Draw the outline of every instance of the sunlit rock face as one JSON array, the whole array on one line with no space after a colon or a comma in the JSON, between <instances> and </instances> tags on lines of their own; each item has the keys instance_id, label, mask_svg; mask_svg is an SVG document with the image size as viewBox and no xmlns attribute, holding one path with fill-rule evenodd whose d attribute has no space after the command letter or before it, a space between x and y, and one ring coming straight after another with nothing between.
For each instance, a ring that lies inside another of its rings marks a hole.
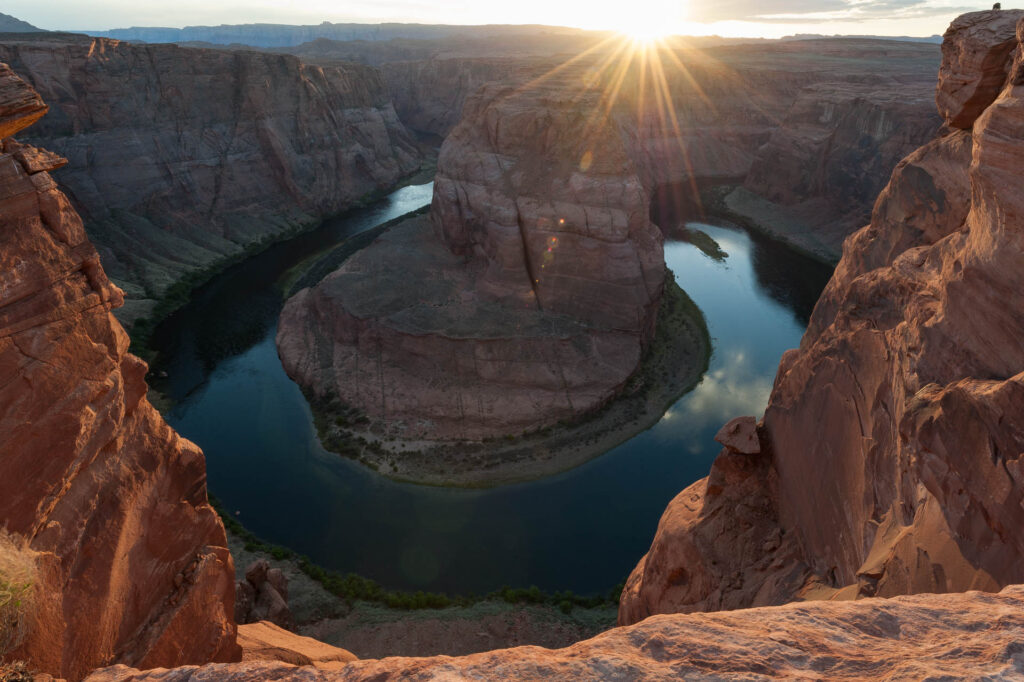
<instances>
[{"instance_id":1,"label":"sunlit rock face","mask_svg":"<svg viewBox=\"0 0 1024 682\"><path fill-rule=\"evenodd\" d=\"M207 502L204 457L196 446L180 438L146 400L145 363L127 352L129 339L110 311L122 303L122 292L110 283L74 209L49 173L67 163L62 157L10 138L47 111L40 97L4 64L0 66L0 236L0 524L38 553L37 609L28 620L29 637L10 657L27 660L31 668L77 681L95 667L119 661L143 668L239 659L235 643L233 566L220 520Z\"/></svg>"},{"instance_id":2,"label":"sunlit rock face","mask_svg":"<svg viewBox=\"0 0 1024 682\"><path fill-rule=\"evenodd\" d=\"M871 223L847 240L843 259L816 308L800 348L784 354L760 433L762 459L746 467L762 467L759 475L717 485L715 474L680 494L665 513L652 549L632 574L620 605L620 623L636 622L649 614L705 608L733 608L805 597L853 597L998 588L1024 580L1024 536L1016 531L1024 522L1024 316L1024 200L1018 190L1024 177L1024 11L971 13L954 21L945 37L937 100L953 131L919 149L900 164L876 203ZM998 77L971 54L990 54L1007 40L1007 22L1016 22L1014 55ZM997 96L973 115L979 97L950 98L949 92L980 92L997 80L1002 84ZM714 465L724 469L737 455L726 452ZM711 539L733 552L711 554ZM741 496L739 484L754 488Z\"/></svg>"},{"instance_id":3,"label":"sunlit rock face","mask_svg":"<svg viewBox=\"0 0 1024 682\"><path fill-rule=\"evenodd\" d=\"M253 680L311 681L419 679L726 680L777 679L820 679L839 680L1010 679L1024 675L1021 641L1024 636L1024 588L1014 585L997 594L922 595L859 602L798 604L725 613L655 616L633 627L617 628L562 650L528 646L458 657L406 658L355 661L334 670L317 670L259 661L143 673L123 667L100 670L88 678L90 682L169 681L184 682L216 679L233 682Z\"/></svg>"},{"instance_id":4,"label":"sunlit rock face","mask_svg":"<svg viewBox=\"0 0 1024 682\"><path fill-rule=\"evenodd\" d=\"M114 280L127 292L126 319L144 313L176 280L269 240L289 235L327 215L343 211L367 195L387 189L419 166L419 155L406 128L398 121L379 71L358 65L323 67L305 65L288 55L181 48L171 45L140 45L106 39L43 34L0 43L0 58L41 92L52 112L30 131L26 141L49 148L70 159L60 178Z\"/></svg>"}]
</instances>

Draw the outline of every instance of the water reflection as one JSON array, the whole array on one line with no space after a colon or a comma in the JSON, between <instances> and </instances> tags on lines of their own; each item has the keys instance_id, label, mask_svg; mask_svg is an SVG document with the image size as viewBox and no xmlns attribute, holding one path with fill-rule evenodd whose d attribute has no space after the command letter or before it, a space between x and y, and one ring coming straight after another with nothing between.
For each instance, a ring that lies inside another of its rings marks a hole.
<instances>
[{"instance_id":1,"label":"water reflection","mask_svg":"<svg viewBox=\"0 0 1024 682\"><path fill-rule=\"evenodd\" d=\"M666 259L680 283L704 311L715 346L708 373L696 389L676 403L656 426L599 458L564 474L540 481L483 491L429 488L392 482L322 449L316 441L307 404L280 367L273 340L281 297L269 307L253 306L262 337L251 344L252 319L232 317L249 301L273 301L274 288L286 271L311 253L292 245L277 246L256 262L242 264L208 286L160 331L170 373L168 388L180 402L168 418L182 434L200 444L207 453L210 488L251 530L270 541L288 545L327 566L371 576L389 587L482 593L505 584L600 593L622 580L648 547L663 508L676 493L705 474L718 450L712 437L725 420L740 414L761 414L781 352L798 344L805 317L800 290L812 284L820 290L826 281L814 263L802 259L758 258L762 247L741 230L700 224L731 255L718 264L687 243L667 243ZM422 188L399 201L393 196L378 213L348 217L307 238L326 243L429 201L429 192ZM203 327L218 318L223 326ZM207 349L230 348L221 355Z\"/></svg>"}]
</instances>

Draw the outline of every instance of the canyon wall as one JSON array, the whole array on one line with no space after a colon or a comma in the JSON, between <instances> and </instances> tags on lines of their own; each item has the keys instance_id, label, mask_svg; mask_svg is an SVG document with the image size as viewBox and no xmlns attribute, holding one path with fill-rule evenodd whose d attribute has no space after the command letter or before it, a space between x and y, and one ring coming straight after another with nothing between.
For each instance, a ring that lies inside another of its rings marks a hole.
<instances>
[{"instance_id":1,"label":"canyon wall","mask_svg":"<svg viewBox=\"0 0 1024 682\"><path fill-rule=\"evenodd\" d=\"M631 575L621 601L620 623L633 623L655 613L744 607L803 598L843 598L998 588L1024 580L1024 472L1021 454L1024 450L1024 305L1021 301L1024 227L1020 188L1024 156L1024 10L969 13L955 20L945 36L936 102L950 129L900 162L875 205L871 223L847 240L843 258L817 306L800 347L784 354L759 435L759 455L744 455L727 446L708 477L681 493L665 512L650 550Z\"/></svg>"},{"instance_id":2,"label":"canyon wall","mask_svg":"<svg viewBox=\"0 0 1024 682\"><path fill-rule=\"evenodd\" d=\"M830 261L838 260L844 238L869 220L872 203L898 161L935 135L941 123L933 105L934 74L941 54L936 46L870 39L830 39L731 45L696 45L681 39L650 51L651 69L646 114L638 112L630 126L647 186L665 183L709 185L717 182L739 186L723 200L725 210ZM572 65L586 64L593 72L630 62L630 49L612 41L576 46L563 40L564 53L557 57L535 46L532 56L483 57L464 44L324 43L292 49L305 60L324 64L341 57L380 65L401 120L414 130L444 136L454 128L467 100L486 82L503 82L529 88L532 82ZM671 100L671 116L652 104L655 88Z\"/></svg>"},{"instance_id":3,"label":"canyon wall","mask_svg":"<svg viewBox=\"0 0 1024 682\"><path fill-rule=\"evenodd\" d=\"M145 363L127 352L129 338L110 312L124 300L121 291L110 283L76 213L49 173L65 165L66 159L10 138L47 112L38 94L0 63L0 386L0 524L35 557L34 612L27 615L28 637L10 656L27 661L32 668L77 681L95 667L120 662L143 668L240 659L233 616L234 572L221 521L207 502L204 455L195 445L177 436L146 399Z\"/></svg>"},{"instance_id":4,"label":"canyon wall","mask_svg":"<svg viewBox=\"0 0 1024 682\"><path fill-rule=\"evenodd\" d=\"M386 190L419 166L419 153L395 113L379 71L358 65L311 67L288 55L180 48L170 45L134 45L107 39L47 34L0 43L0 57L40 92L52 110L25 140L51 149L70 160L59 176L102 257L108 273L126 291L125 319L146 314L175 281L267 241L285 236L323 217L347 209L366 196Z\"/></svg>"}]
</instances>

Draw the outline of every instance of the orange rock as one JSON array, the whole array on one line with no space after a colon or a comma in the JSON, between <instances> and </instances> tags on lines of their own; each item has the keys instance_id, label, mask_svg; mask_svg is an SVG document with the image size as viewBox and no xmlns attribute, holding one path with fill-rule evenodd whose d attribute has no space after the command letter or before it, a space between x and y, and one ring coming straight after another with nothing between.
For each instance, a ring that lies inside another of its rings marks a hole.
<instances>
[{"instance_id":1,"label":"orange rock","mask_svg":"<svg viewBox=\"0 0 1024 682\"><path fill-rule=\"evenodd\" d=\"M631 627L617 628L567 648L556 650L527 646L460 657L400 658L355 661L333 671L254 661L142 673L122 666L96 671L88 682L168 681L185 682L212 680L227 682L274 679L282 682L414 679L547 680L777 680L810 679L841 680L1016 679L1024 675L1024 587L1014 586L995 594L924 595L852 602L819 602L718 613L655 616Z\"/></svg>"},{"instance_id":2,"label":"orange rock","mask_svg":"<svg viewBox=\"0 0 1024 682\"><path fill-rule=\"evenodd\" d=\"M347 650L332 646L311 638L298 635L288 631L268 621L261 621L253 624L239 625L238 630L238 643L243 652L242 661L278 661L300 666L310 666L325 670L338 670L346 663L357 660L356 656Z\"/></svg>"},{"instance_id":3,"label":"orange rock","mask_svg":"<svg viewBox=\"0 0 1024 682\"><path fill-rule=\"evenodd\" d=\"M942 52L943 58L936 94L936 102L940 113L953 128L970 129L977 117L996 99L1003 87L1008 73L1013 51L1018 45L1016 34L1017 23L1024 15L1022 10L990 10L964 14L955 19L945 33Z\"/></svg>"},{"instance_id":4,"label":"orange rock","mask_svg":"<svg viewBox=\"0 0 1024 682\"><path fill-rule=\"evenodd\" d=\"M109 312L123 301L122 293L108 280L79 217L44 169L58 166L58 157L7 139L0 154L0 525L27 540L40 557L38 588L40 606L27 641L11 656L29 661L30 667L76 681L98 665L121 661L140 667L238 659L233 618L233 568L221 522L207 502L204 457L196 446L178 436L146 400L145 363L128 353L129 338ZM19 129L46 110L33 92L0 63L0 116L7 131Z\"/></svg>"}]
</instances>

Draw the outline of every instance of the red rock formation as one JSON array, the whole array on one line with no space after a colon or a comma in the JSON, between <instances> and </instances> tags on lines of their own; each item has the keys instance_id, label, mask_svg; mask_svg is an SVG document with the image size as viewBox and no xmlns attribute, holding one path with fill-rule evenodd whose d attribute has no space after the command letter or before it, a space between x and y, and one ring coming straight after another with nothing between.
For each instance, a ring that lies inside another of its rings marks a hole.
<instances>
[{"instance_id":1,"label":"red rock formation","mask_svg":"<svg viewBox=\"0 0 1024 682\"><path fill-rule=\"evenodd\" d=\"M575 69L523 91L504 85L486 89L468 105L465 117L443 146L430 217L392 230L316 287L299 293L285 305L278 333L278 349L291 377L321 396L332 393L386 424L397 435L437 439L476 438L518 433L579 415L602 405L625 385L652 334L665 274L661 233L648 217L648 197L628 155L628 145L612 124L596 120L603 102L600 89L581 96L575 86L583 71Z\"/></svg>"},{"instance_id":2,"label":"red rock formation","mask_svg":"<svg viewBox=\"0 0 1024 682\"><path fill-rule=\"evenodd\" d=\"M367 195L392 187L398 180L419 167L419 155L408 132L397 119L379 70L354 64L326 67L305 65L288 55L181 48L170 45L141 45L83 36L38 34L0 43L0 58L37 89L51 107L51 113L30 131L26 141L55 151L71 160L60 179L84 221L111 277L125 289L129 305L117 313L123 319L147 313L152 301L180 278L271 239L281 238L328 215L348 209Z\"/></svg>"},{"instance_id":3,"label":"red rock formation","mask_svg":"<svg viewBox=\"0 0 1024 682\"><path fill-rule=\"evenodd\" d=\"M653 613L708 608L734 608L801 597L851 597L998 588L1024 580L1024 439L1024 303L1024 199L1018 191L1024 172L1024 11L971 13L955 21L946 35L937 99L954 131L921 148L901 163L875 205L871 224L847 240L844 257L816 308L800 348L783 356L760 436L759 476L740 483L753 489L723 493L733 500L760 498L765 505L752 521L748 510L722 505L715 475L694 485L669 506L650 552L633 573L620 605L620 622L631 623ZM776 572L762 570L775 551L757 544L778 534L795 549L779 569L807 564L806 581L780 582ZM1007 22L1017 21L1015 59L995 75L988 56L1004 48ZM996 80L1004 86L982 112L982 93ZM715 540L735 549L730 555L709 550L715 528L725 529ZM723 469L736 455L722 454L714 468Z\"/></svg>"},{"instance_id":4,"label":"red rock formation","mask_svg":"<svg viewBox=\"0 0 1024 682\"><path fill-rule=\"evenodd\" d=\"M335 671L318 671L279 664L252 662L142 673L121 666L98 671L88 678L89 682L167 681L184 682L215 679L227 682L272 679L286 681L425 679L577 680L636 679L736 680L807 679L849 680L1006 679L1024 676L1024 588L1016 585L997 594L924 595L849 603L798 604L725 613L657 616L631 627L615 629L565 649L553 650L536 647L519 647L462 657L396 658L355 661Z\"/></svg>"},{"instance_id":5,"label":"red rock formation","mask_svg":"<svg viewBox=\"0 0 1024 682\"><path fill-rule=\"evenodd\" d=\"M332 646L308 637L297 635L267 621L263 621L251 624L238 625L238 642L243 651L242 661L278 661L299 666L309 666L323 670L341 670L346 663L356 660L356 656L347 650Z\"/></svg>"},{"instance_id":6,"label":"red rock formation","mask_svg":"<svg viewBox=\"0 0 1024 682\"><path fill-rule=\"evenodd\" d=\"M0 523L39 553L38 609L27 641L11 656L28 660L32 667L75 680L98 666L122 661L142 668L239 659L233 616L233 568L222 525L206 499L204 458L198 448L173 432L146 399L145 363L127 352L129 339L109 311L122 303L122 292L110 283L74 209L47 172L66 163L63 158L5 138L0 155ZM4 136L20 131L46 111L36 93L0 64L0 114Z\"/></svg>"}]
</instances>

